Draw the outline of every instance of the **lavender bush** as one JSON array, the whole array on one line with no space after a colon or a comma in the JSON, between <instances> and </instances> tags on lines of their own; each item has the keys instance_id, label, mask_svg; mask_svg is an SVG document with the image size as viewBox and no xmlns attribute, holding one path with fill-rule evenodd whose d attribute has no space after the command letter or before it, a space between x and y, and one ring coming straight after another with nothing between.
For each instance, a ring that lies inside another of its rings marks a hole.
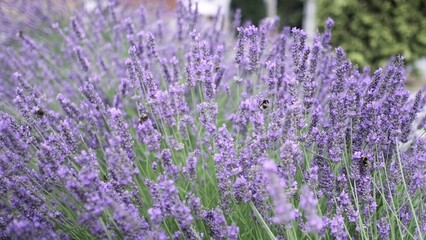
<instances>
[{"instance_id":1,"label":"lavender bush","mask_svg":"<svg viewBox=\"0 0 426 240\"><path fill-rule=\"evenodd\" d=\"M234 18L232 31L224 30L224 19L218 16L209 22L198 16L196 5L178 2L176 15L147 14L144 8L128 12L113 4L90 13L79 12L66 24L52 23L49 40L21 31L0 54L1 69L0 158L0 239L321 239L423 239L426 235L426 141L423 135L426 120L416 116L426 103L424 89L411 98L405 88L404 57L398 56L382 68L372 71L352 65L341 48L332 49L330 43L333 20L327 19L325 32L318 34L310 45L302 29L286 27L277 32L278 19L261 22L260 26L242 25L238 15Z\"/></svg>"}]
</instances>

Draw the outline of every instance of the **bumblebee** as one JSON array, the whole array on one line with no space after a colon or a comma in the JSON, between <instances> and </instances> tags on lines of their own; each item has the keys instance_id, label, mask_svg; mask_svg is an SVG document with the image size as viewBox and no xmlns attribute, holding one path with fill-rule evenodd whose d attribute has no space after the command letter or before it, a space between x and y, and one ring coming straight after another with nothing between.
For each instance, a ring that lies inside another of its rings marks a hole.
<instances>
[{"instance_id":1,"label":"bumblebee","mask_svg":"<svg viewBox=\"0 0 426 240\"><path fill-rule=\"evenodd\" d=\"M41 117L44 116L45 113L44 112L41 108L37 107L36 107L34 112L37 116Z\"/></svg>"},{"instance_id":2,"label":"bumblebee","mask_svg":"<svg viewBox=\"0 0 426 240\"><path fill-rule=\"evenodd\" d=\"M361 162L364 167L369 167L370 165L370 163L367 157L363 156L361 159Z\"/></svg>"},{"instance_id":3,"label":"bumblebee","mask_svg":"<svg viewBox=\"0 0 426 240\"><path fill-rule=\"evenodd\" d=\"M265 99L260 103L259 108L265 110L263 109L267 109L269 106L269 100Z\"/></svg>"},{"instance_id":4,"label":"bumblebee","mask_svg":"<svg viewBox=\"0 0 426 240\"><path fill-rule=\"evenodd\" d=\"M140 117L139 118L138 123L141 124L147 120L148 119L148 115L145 113L141 113Z\"/></svg>"}]
</instances>

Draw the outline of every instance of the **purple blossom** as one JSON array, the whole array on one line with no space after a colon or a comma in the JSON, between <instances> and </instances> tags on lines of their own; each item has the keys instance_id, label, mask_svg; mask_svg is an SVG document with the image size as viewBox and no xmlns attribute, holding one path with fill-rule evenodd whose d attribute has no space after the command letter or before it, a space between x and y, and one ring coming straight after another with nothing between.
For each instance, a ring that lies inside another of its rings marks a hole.
<instances>
[{"instance_id":1,"label":"purple blossom","mask_svg":"<svg viewBox=\"0 0 426 240\"><path fill-rule=\"evenodd\" d=\"M248 201L250 198L250 194L249 190L248 181L243 177L245 176L241 176L236 179L234 184L233 187L233 191L234 197L237 202L248 202Z\"/></svg>"},{"instance_id":2,"label":"purple blossom","mask_svg":"<svg viewBox=\"0 0 426 240\"><path fill-rule=\"evenodd\" d=\"M193 180L196 176L196 167L200 153L200 151L198 150L196 150L188 156L188 159L187 159L185 168L183 169L183 173L187 181Z\"/></svg>"},{"instance_id":3,"label":"purple blossom","mask_svg":"<svg viewBox=\"0 0 426 240\"><path fill-rule=\"evenodd\" d=\"M164 149L161 153L161 161L166 174L172 178L176 178L179 171L178 167L174 164L171 151L168 149Z\"/></svg>"},{"instance_id":4,"label":"purple blossom","mask_svg":"<svg viewBox=\"0 0 426 240\"><path fill-rule=\"evenodd\" d=\"M216 176L218 180L218 187L221 194L221 198L222 204L226 209L229 203L229 197L231 194L232 185L231 178L240 172L241 170L240 166L238 166L236 157L236 153L234 148L233 139L231 135L227 130L225 125L218 129L216 136L215 134L216 151L217 151L213 158L216 164Z\"/></svg>"},{"instance_id":5,"label":"purple blossom","mask_svg":"<svg viewBox=\"0 0 426 240\"><path fill-rule=\"evenodd\" d=\"M318 200L315 197L313 193L307 188L309 187L304 186L301 191L300 202L300 207L304 210L304 214L306 218L306 223L305 227L308 232L320 233L323 227L324 227L324 223L321 217L316 213L317 209Z\"/></svg>"},{"instance_id":6,"label":"purple blossom","mask_svg":"<svg viewBox=\"0 0 426 240\"><path fill-rule=\"evenodd\" d=\"M325 23L326 24L326 28L324 32L321 37L322 39L322 45L328 47L331 39L331 31L335 23L334 23L333 19L329 18L328 17Z\"/></svg>"},{"instance_id":7,"label":"purple blossom","mask_svg":"<svg viewBox=\"0 0 426 240\"><path fill-rule=\"evenodd\" d=\"M163 221L165 217L170 216L174 217L177 221L181 228L186 228L190 227L193 221L193 217L191 214L191 209L187 206L179 198L178 191L173 180L168 179L165 175L160 175L158 183L147 181L149 187L155 204L154 207L148 210L151 220L151 222L157 225Z\"/></svg>"},{"instance_id":8,"label":"purple blossom","mask_svg":"<svg viewBox=\"0 0 426 240\"><path fill-rule=\"evenodd\" d=\"M237 30L238 32L237 45L235 48L236 51L235 62L240 65L242 62L244 58L244 47L246 39L245 31L244 28L240 27L238 27Z\"/></svg>"},{"instance_id":9,"label":"purple blossom","mask_svg":"<svg viewBox=\"0 0 426 240\"><path fill-rule=\"evenodd\" d=\"M356 222L358 219L359 215L358 211L355 210L351 200L349 197L349 195L344 191L342 191L339 196L338 195L337 201L344 210L349 221L352 222ZM347 176L343 176L343 178L345 177Z\"/></svg>"},{"instance_id":10,"label":"purple blossom","mask_svg":"<svg viewBox=\"0 0 426 240\"><path fill-rule=\"evenodd\" d=\"M327 18L325 32L314 35L312 44L303 30L286 26L278 33L278 19L262 20L257 28L248 22L241 24L241 11L235 11L233 28L227 29L220 9L210 22L198 16L198 5L192 1L178 1L176 16L162 13L162 6L145 5L136 9L124 8L115 0L105 6L100 5L91 13L79 8L65 27L53 22L60 21L36 6L31 5L31 15L22 15L21 6L15 6L21 20L45 16L43 23L53 29L26 23L13 30L17 35L4 35L0 55L1 71L0 159L0 239L59 239L81 238L114 239L222 239L257 238L264 235L281 239L310 234L336 239L367 237L395 238L407 236L422 238L426 219L420 203L426 190L424 119L425 88L411 98L405 87L406 71L403 56L394 57L382 68L372 71L367 67L361 70L349 60L342 48L331 49L331 32L334 22ZM394 204L404 229L393 231L385 201ZM408 197L397 192L407 189L411 202L407 202ZM253 224L263 225L253 231Z\"/></svg>"},{"instance_id":11,"label":"purple blossom","mask_svg":"<svg viewBox=\"0 0 426 240\"><path fill-rule=\"evenodd\" d=\"M163 214L161 210L162 209L156 208L151 208L147 210L150 217L151 223L155 225L160 225L164 218Z\"/></svg>"},{"instance_id":12,"label":"purple blossom","mask_svg":"<svg viewBox=\"0 0 426 240\"><path fill-rule=\"evenodd\" d=\"M70 22L70 26L74 34L80 42L81 41L85 38L85 33L82 29L77 19L78 18L72 17Z\"/></svg>"},{"instance_id":13,"label":"purple blossom","mask_svg":"<svg viewBox=\"0 0 426 240\"><path fill-rule=\"evenodd\" d=\"M89 63L89 62L85 56L84 56L81 48L80 47L76 47L72 50L74 51L78 61L81 67L84 72L88 72L90 68Z\"/></svg>"},{"instance_id":14,"label":"purple blossom","mask_svg":"<svg viewBox=\"0 0 426 240\"><path fill-rule=\"evenodd\" d=\"M149 151L158 151L160 148L161 141L162 137L161 133L157 130L156 126L152 119L147 116L146 113L142 113L140 117L140 121L138 121L137 130L139 136L139 140L144 143L147 147Z\"/></svg>"},{"instance_id":15,"label":"purple blossom","mask_svg":"<svg viewBox=\"0 0 426 240\"><path fill-rule=\"evenodd\" d=\"M281 174L286 183L290 185L295 179L296 169L297 171L296 167L302 163L302 154L300 150L298 148L298 143L290 139L285 141L280 149L280 162L281 170L282 168Z\"/></svg>"},{"instance_id":16,"label":"purple blossom","mask_svg":"<svg viewBox=\"0 0 426 240\"><path fill-rule=\"evenodd\" d=\"M127 68L128 78L129 78L132 85L130 86L134 87L137 86L136 73L133 66L132 61L129 59L127 59L125 63Z\"/></svg>"},{"instance_id":17,"label":"purple blossom","mask_svg":"<svg viewBox=\"0 0 426 240\"><path fill-rule=\"evenodd\" d=\"M115 108L110 108L109 111L110 118L109 123L113 132L118 138L120 143L120 147L125 151L127 155L130 160L133 160L134 156L133 147L133 139L128 129L128 124L125 122L121 111Z\"/></svg>"},{"instance_id":18,"label":"purple blossom","mask_svg":"<svg viewBox=\"0 0 426 240\"><path fill-rule=\"evenodd\" d=\"M212 210L208 210L204 212L203 218L204 220L210 228L213 233L213 237L217 239L227 239L228 237L228 233L231 233L231 238L235 238L235 233L236 231L238 235L238 229L233 228L233 229L228 230L228 228L227 223L222 211L219 209L216 209Z\"/></svg>"},{"instance_id":19,"label":"purple blossom","mask_svg":"<svg viewBox=\"0 0 426 240\"><path fill-rule=\"evenodd\" d=\"M234 29L236 29L241 26L241 9L237 8L239 9L236 9L233 16L233 20L232 25Z\"/></svg>"},{"instance_id":20,"label":"purple blossom","mask_svg":"<svg viewBox=\"0 0 426 240\"><path fill-rule=\"evenodd\" d=\"M148 54L154 57L154 59L158 60L159 58L157 46L156 44L154 35L152 33L148 33L147 36L147 44Z\"/></svg>"},{"instance_id":21,"label":"purple blossom","mask_svg":"<svg viewBox=\"0 0 426 240\"><path fill-rule=\"evenodd\" d=\"M74 132L75 132L70 123L66 118L65 120L61 121L60 126L60 128L62 132L63 139L65 143L68 155L69 154L75 154L77 150L78 146L77 144L78 144L77 140L74 134Z\"/></svg>"},{"instance_id":22,"label":"purple blossom","mask_svg":"<svg viewBox=\"0 0 426 240\"><path fill-rule=\"evenodd\" d=\"M216 130L216 118L218 111L217 104L212 102L203 102L205 103L198 104L197 107L198 111L200 114L200 121L204 126L209 134L213 135Z\"/></svg>"},{"instance_id":23,"label":"purple blossom","mask_svg":"<svg viewBox=\"0 0 426 240\"><path fill-rule=\"evenodd\" d=\"M248 40L249 50L248 57L249 61L248 70L256 72L259 67L260 53L260 49L258 37L258 33L259 31L257 27L253 26L249 26L249 27L245 29L244 37L245 36L246 36Z\"/></svg>"},{"instance_id":24,"label":"purple blossom","mask_svg":"<svg viewBox=\"0 0 426 240\"><path fill-rule=\"evenodd\" d=\"M277 167L270 159L264 159L263 164L262 173L264 174L266 181L265 183L274 205L275 216L273 218L274 223L287 225L293 220L295 219L298 214L298 211L292 207L291 203L288 200L288 198L283 190L285 187L285 183L282 181L280 179L276 173L277 171Z\"/></svg>"},{"instance_id":25,"label":"purple blossom","mask_svg":"<svg viewBox=\"0 0 426 240\"><path fill-rule=\"evenodd\" d=\"M329 223L328 224L330 228L332 236L336 239L341 240L347 239L348 237L348 235L344 227L345 227L344 218L338 213L336 213L333 218L329 219Z\"/></svg>"},{"instance_id":26,"label":"purple blossom","mask_svg":"<svg viewBox=\"0 0 426 240\"><path fill-rule=\"evenodd\" d=\"M8 225L5 232L7 236L18 239L54 239L58 239L59 236L54 232L51 226L36 221L32 221L23 219L24 220L15 220Z\"/></svg>"},{"instance_id":27,"label":"purple blossom","mask_svg":"<svg viewBox=\"0 0 426 240\"><path fill-rule=\"evenodd\" d=\"M227 239L232 239L230 240L235 239L233 240L237 239L238 239L239 227L235 225L233 225L228 227L228 234Z\"/></svg>"},{"instance_id":28,"label":"purple blossom","mask_svg":"<svg viewBox=\"0 0 426 240\"><path fill-rule=\"evenodd\" d=\"M381 218L377 226L380 238L384 239L388 239L389 238L390 228L390 224L387 222L385 218Z\"/></svg>"},{"instance_id":29,"label":"purple blossom","mask_svg":"<svg viewBox=\"0 0 426 240\"><path fill-rule=\"evenodd\" d=\"M59 93L57 96L57 99L60 105L66 114L71 118L78 121L79 120L82 118L81 112L80 111L75 103L66 98L65 97L63 94Z\"/></svg>"},{"instance_id":30,"label":"purple blossom","mask_svg":"<svg viewBox=\"0 0 426 240\"><path fill-rule=\"evenodd\" d=\"M101 112L105 110L104 102L102 100L95 88L92 82L86 80L80 88L80 90L89 101L92 104L96 107L96 110L101 111Z\"/></svg>"},{"instance_id":31,"label":"purple blossom","mask_svg":"<svg viewBox=\"0 0 426 240\"><path fill-rule=\"evenodd\" d=\"M406 141L408 140L408 135L411 129L411 125L412 125L419 110L420 106L420 100L423 94L422 89L416 93L414 101L411 109L409 110L408 115L409 115L406 121L402 123L402 133L401 140L405 142Z\"/></svg>"},{"instance_id":32,"label":"purple blossom","mask_svg":"<svg viewBox=\"0 0 426 240\"><path fill-rule=\"evenodd\" d=\"M194 196L191 192L189 195L188 193L188 198L187 203L192 212L194 217L199 219L203 217L202 216L201 202L199 198Z\"/></svg>"}]
</instances>

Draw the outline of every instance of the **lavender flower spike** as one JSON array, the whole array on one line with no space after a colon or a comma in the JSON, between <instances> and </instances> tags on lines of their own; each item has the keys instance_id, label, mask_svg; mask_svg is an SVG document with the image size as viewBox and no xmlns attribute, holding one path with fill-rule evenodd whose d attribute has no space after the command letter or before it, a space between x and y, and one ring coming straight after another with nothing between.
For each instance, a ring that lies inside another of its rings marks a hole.
<instances>
[{"instance_id":1,"label":"lavender flower spike","mask_svg":"<svg viewBox=\"0 0 426 240\"><path fill-rule=\"evenodd\" d=\"M288 200L288 198L283 190L284 190L285 184L279 177L277 173L277 167L274 162L268 159L261 160L262 164L262 169L261 171L264 176L266 180L265 184L268 191L270 195L274 205L275 215L273 218L274 223L287 225L298 216L298 211L292 207L291 203Z\"/></svg>"}]
</instances>

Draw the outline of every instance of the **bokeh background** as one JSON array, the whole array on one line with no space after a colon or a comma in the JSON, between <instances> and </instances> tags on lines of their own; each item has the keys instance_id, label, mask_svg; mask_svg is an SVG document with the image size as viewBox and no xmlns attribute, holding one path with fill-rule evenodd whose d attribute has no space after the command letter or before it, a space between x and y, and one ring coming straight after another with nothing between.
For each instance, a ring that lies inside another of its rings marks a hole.
<instances>
[{"instance_id":1,"label":"bokeh background","mask_svg":"<svg viewBox=\"0 0 426 240\"><path fill-rule=\"evenodd\" d=\"M332 42L334 46L342 46L347 53L349 58L361 68L368 65L374 68L385 64L393 56L400 54L406 57L409 74L407 84L410 89L416 90L425 82L426 76L426 0L420 0L262 0L198 0L198 7L200 14L208 18L217 14L217 10L220 6L220 13L226 15L228 20L227 27L231 27L232 17L237 9L241 9L242 19L257 25L260 20L267 17L271 18L278 16L281 20L281 26L293 26L303 28L312 36L317 31L322 31L323 24L327 17L332 17L335 21ZM49 28L41 27L49 22L60 21L67 21L68 17L77 14L81 8L92 9L98 4L104 5L112 1L102 0L0 0L0 41L5 42L16 37L19 31L33 32L41 37L49 36ZM116 0L122 8L133 9L140 4L144 4L154 10L164 12L173 12L176 6L176 0Z\"/></svg>"}]
</instances>

